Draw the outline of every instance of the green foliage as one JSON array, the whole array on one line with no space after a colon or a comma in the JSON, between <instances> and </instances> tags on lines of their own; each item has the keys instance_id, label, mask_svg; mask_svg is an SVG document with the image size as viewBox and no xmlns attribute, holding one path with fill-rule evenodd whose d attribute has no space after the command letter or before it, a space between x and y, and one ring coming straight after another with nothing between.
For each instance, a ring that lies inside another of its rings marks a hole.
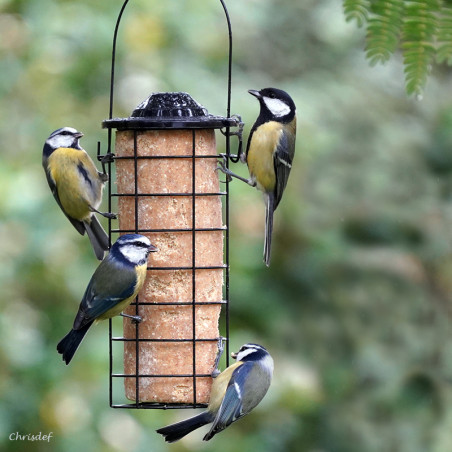
<instances>
[{"instance_id":1,"label":"green foliage","mask_svg":"<svg viewBox=\"0 0 452 452\"><path fill-rule=\"evenodd\" d=\"M436 14L439 10L439 2L435 0L430 1L414 2L408 2L402 27L402 47L404 59L405 71L406 89L408 93L420 94L421 90L426 83L428 74L431 69L431 65L434 59L436 49L434 43L437 29L436 24Z\"/></svg>"},{"instance_id":2,"label":"green foliage","mask_svg":"<svg viewBox=\"0 0 452 452\"><path fill-rule=\"evenodd\" d=\"M438 43L437 56L437 62L442 63L446 62L448 65L452 65L452 8L448 7L443 7L442 14L438 21L437 27L438 31L437 38Z\"/></svg>"},{"instance_id":3,"label":"green foliage","mask_svg":"<svg viewBox=\"0 0 452 452\"><path fill-rule=\"evenodd\" d=\"M404 3L400 0L391 0L382 2L375 2L371 4L372 17L368 19L366 55L372 65L379 63L383 63L387 61L396 49L399 41L400 26L401 26L404 8Z\"/></svg>"},{"instance_id":4,"label":"green foliage","mask_svg":"<svg viewBox=\"0 0 452 452\"><path fill-rule=\"evenodd\" d=\"M366 55L371 65L387 62L399 48L403 55L406 90L408 94L421 94L426 84L428 76L434 62L452 65L452 11L443 0L425 0L421 1L405 0L377 0L373 1L359 0L344 0L343 5L346 21L355 21L360 28L367 22L366 49Z\"/></svg>"},{"instance_id":5,"label":"green foliage","mask_svg":"<svg viewBox=\"0 0 452 452\"><path fill-rule=\"evenodd\" d=\"M359 27L362 27L368 19L369 1L367 0L344 0L343 5L347 21L355 20Z\"/></svg>"}]
</instances>

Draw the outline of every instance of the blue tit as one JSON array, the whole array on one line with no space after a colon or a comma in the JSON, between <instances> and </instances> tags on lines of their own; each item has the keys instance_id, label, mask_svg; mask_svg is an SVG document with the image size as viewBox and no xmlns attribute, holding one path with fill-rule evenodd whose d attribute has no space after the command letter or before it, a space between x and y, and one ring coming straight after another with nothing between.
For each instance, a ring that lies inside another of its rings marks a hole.
<instances>
[{"instance_id":1,"label":"blue tit","mask_svg":"<svg viewBox=\"0 0 452 452\"><path fill-rule=\"evenodd\" d=\"M233 173L222 164L219 169L229 176L237 178L260 190L264 193L266 208L266 220L264 250L264 261L267 267L270 265L271 245L274 212L279 205L289 177L295 152L296 126L296 107L291 97L285 91L274 88L266 88L259 91L255 90L247 91L257 98L260 104L260 113L250 132L244 159L249 169L250 179L243 178Z\"/></svg>"},{"instance_id":2,"label":"blue tit","mask_svg":"<svg viewBox=\"0 0 452 452\"><path fill-rule=\"evenodd\" d=\"M204 441L210 440L213 436L226 428L231 424L247 414L258 405L267 392L271 383L274 368L273 359L263 346L251 343L242 346L238 352L230 355L238 361L227 368L214 379L211 391L210 400L206 411L184 421L160 429L156 432L162 434L167 442L175 442L194 430L208 424L213 423L209 431L204 437Z\"/></svg>"},{"instance_id":3,"label":"blue tit","mask_svg":"<svg viewBox=\"0 0 452 452\"><path fill-rule=\"evenodd\" d=\"M46 141L43 150L42 162L50 188L60 208L79 233L83 235L87 233L97 258L101 261L109 247L109 240L107 235L94 214L96 212L108 218L117 218L114 214L100 212L97 210L101 202L104 184L108 179L108 175L97 171L95 164L79 143L79 139L84 135L80 132L71 127L64 127L53 132Z\"/></svg>"},{"instance_id":4,"label":"blue tit","mask_svg":"<svg viewBox=\"0 0 452 452\"><path fill-rule=\"evenodd\" d=\"M63 359L68 365L86 333L93 323L113 317L119 314L140 321L141 319L121 313L136 297L144 283L146 276L148 256L150 252L154 252L158 249L152 245L147 237L137 234L126 234L119 237L111 248L109 253L96 269L87 287L81 302L71 330L57 345L57 351L63 355Z\"/></svg>"}]
</instances>

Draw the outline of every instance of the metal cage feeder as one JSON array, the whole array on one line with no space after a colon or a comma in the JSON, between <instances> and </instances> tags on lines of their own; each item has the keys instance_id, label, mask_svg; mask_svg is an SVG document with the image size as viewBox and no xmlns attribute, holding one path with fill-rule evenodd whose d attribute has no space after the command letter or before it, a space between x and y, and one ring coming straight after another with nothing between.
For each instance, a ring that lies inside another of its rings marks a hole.
<instances>
[{"instance_id":1,"label":"metal cage feeder","mask_svg":"<svg viewBox=\"0 0 452 452\"><path fill-rule=\"evenodd\" d=\"M212 116L186 93L154 93L138 106L128 118L113 118L114 80L117 32L124 10L130 0L126 0L119 13L113 38L109 119L103 121L102 126L108 129L108 154L112 157L107 165L108 174L112 176L112 163L116 165L116 185L110 178L108 184L108 210L112 212L112 199L117 198L120 227L114 228L109 219L109 236L125 233L138 233L148 236L160 250L149 258L145 287L126 312L144 318L140 324L125 318L123 322L123 336L114 336L111 318L109 329L110 353L110 406L114 408L194 408L207 406L212 380L211 375L220 342L225 341L226 365L229 365L229 182L221 189L216 167L219 156L216 149L215 130L220 130L225 140L226 155L230 158L230 136L239 134L230 128L242 126L239 118L230 116L231 86L232 36L230 19L225 3L220 0L227 22L229 41L226 117ZM116 403L114 386L121 380L129 403ZM116 359L118 344L122 347L124 365L118 365ZM115 152L112 148L112 129L116 129ZM105 160L100 154L100 144L97 158ZM220 323L224 332L220 335Z\"/></svg>"}]
</instances>

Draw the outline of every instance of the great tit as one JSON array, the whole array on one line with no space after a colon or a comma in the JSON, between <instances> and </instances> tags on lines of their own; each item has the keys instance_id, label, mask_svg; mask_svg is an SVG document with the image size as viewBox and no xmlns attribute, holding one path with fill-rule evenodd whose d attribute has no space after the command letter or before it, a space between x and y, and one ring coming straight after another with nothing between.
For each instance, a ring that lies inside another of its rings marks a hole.
<instances>
[{"instance_id":1,"label":"great tit","mask_svg":"<svg viewBox=\"0 0 452 452\"><path fill-rule=\"evenodd\" d=\"M274 88L266 88L259 91L255 90L247 91L257 98L260 104L260 113L250 132L245 155L242 155L242 161L246 162L250 173L250 179L243 178L233 173L222 164L219 169L229 176L237 178L260 190L264 193L266 205L266 220L264 250L264 261L267 267L270 265L271 244L273 225L273 214L280 202L288 180L295 152L296 126L296 107L291 97L285 91Z\"/></svg>"},{"instance_id":2,"label":"great tit","mask_svg":"<svg viewBox=\"0 0 452 452\"><path fill-rule=\"evenodd\" d=\"M101 261L109 247L109 240L107 235L94 214L96 212L108 218L117 218L114 214L101 212L97 210L101 202L103 187L108 178L107 174L98 172L93 161L80 145L78 140L84 135L72 127L64 127L53 132L46 141L43 150L42 162L50 188L58 204L66 216L80 234L84 235L86 231L97 258Z\"/></svg>"},{"instance_id":3,"label":"great tit","mask_svg":"<svg viewBox=\"0 0 452 452\"><path fill-rule=\"evenodd\" d=\"M152 245L147 237L137 234L126 234L119 237L111 248L109 253L96 269L87 287L81 302L71 330L57 345L57 350L62 356L64 360L68 365L91 325L99 321L113 317L119 314L140 321L141 319L121 313L135 298L142 287L146 276L148 253L157 251L157 248Z\"/></svg>"},{"instance_id":4,"label":"great tit","mask_svg":"<svg viewBox=\"0 0 452 452\"><path fill-rule=\"evenodd\" d=\"M211 391L210 400L206 411L188 419L157 430L169 443L177 441L192 431L209 423L213 423L208 433L204 436L203 440L208 441L216 434L220 432L255 408L266 394L271 382L274 368L273 359L263 346L251 343L242 346L238 352L230 355L238 361L227 368L214 379Z\"/></svg>"}]
</instances>

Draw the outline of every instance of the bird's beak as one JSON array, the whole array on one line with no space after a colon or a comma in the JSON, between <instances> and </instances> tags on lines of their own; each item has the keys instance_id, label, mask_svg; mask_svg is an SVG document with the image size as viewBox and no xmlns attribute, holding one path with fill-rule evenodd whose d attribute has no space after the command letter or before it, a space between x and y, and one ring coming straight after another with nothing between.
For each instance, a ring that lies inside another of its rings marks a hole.
<instances>
[{"instance_id":1,"label":"bird's beak","mask_svg":"<svg viewBox=\"0 0 452 452\"><path fill-rule=\"evenodd\" d=\"M236 359L238 354L233 352L231 352L231 357L234 359Z\"/></svg>"},{"instance_id":2,"label":"bird's beak","mask_svg":"<svg viewBox=\"0 0 452 452\"><path fill-rule=\"evenodd\" d=\"M81 132L78 132L74 134L75 139L76 138L80 138L84 136L85 135Z\"/></svg>"},{"instance_id":3,"label":"bird's beak","mask_svg":"<svg viewBox=\"0 0 452 452\"><path fill-rule=\"evenodd\" d=\"M157 252L158 250L158 248L151 244L149 248L149 252Z\"/></svg>"},{"instance_id":4,"label":"bird's beak","mask_svg":"<svg viewBox=\"0 0 452 452\"><path fill-rule=\"evenodd\" d=\"M248 90L248 94L249 93L259 99L262 98L262 94L261 96L260 91L254 90Z\"/></svg>"}]
</instances>

